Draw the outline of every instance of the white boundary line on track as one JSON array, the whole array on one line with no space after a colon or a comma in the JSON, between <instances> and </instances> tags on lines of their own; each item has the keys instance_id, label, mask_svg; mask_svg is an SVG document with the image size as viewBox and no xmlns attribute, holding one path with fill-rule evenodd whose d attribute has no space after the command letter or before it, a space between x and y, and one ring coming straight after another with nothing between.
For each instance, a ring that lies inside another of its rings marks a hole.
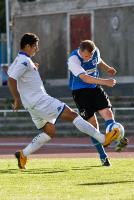
<instances>
[{"instance_id":1,"label":"white boundary line on track","mask_svg":"<svg viewBox=\"0 0 134 200\"><path fill-rule=\"evenodd\" d=\"M74 144L64 143L51 143L49 144L45 144L44 147L49 147L56 148L54 147L63 148L87 148L94 147L94 145L90 144L78 144L72 143ZM10 146L8 147L17 146L25 146L29 144L30 143L22 143L8 142L4 143L6 142L1 142L0 145L0 147L6 146L4 147ZM134 144L130 144L126 147L129 148L134 148ZM115 146L116 145L111 145L108 147L114 148Z\"/></svg>"}]
</instances>

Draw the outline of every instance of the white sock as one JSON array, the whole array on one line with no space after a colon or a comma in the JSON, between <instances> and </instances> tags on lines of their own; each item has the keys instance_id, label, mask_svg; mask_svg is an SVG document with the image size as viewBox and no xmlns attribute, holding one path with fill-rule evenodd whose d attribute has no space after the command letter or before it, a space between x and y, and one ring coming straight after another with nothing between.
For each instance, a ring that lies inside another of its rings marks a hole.
<instances>
[{"instance_id":1,"label":"white sock","mask_svg":"<svg viewBox=\"0 0 134 200\"><path fill-rule=\"evenodd\" d=\"M24 156L28 157L26 156L28 156L39 149L40 148L46 143L50 140L51 140L51 137L45 133L42 133L38 135L34 138L33 139L31 143L24 149L23 148L23 152Z\"/></svg>"},{"instance_id":2,"label":"white sock","mask_svg":"<svg viewBox=\"0 0 134 200\"><path fill-rule=\"evenodd\" d=\"M102 134L94 127L88 122L84 120L81 116L77 116L73 121L73 123L76 127L78 129L82 132L85 133L99 141L99 142L103 144L105 141L105 136Z\"/></svg>"}]
</instances>

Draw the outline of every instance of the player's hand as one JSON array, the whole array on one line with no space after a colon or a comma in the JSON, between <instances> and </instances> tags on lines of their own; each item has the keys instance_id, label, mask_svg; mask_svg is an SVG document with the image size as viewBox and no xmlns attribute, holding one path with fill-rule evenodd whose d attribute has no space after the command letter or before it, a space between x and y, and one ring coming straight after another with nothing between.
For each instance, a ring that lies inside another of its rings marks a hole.
<instances>
[{"instance_id":1,"label":"player's hand","mask_svg":"<svg viewBox=\"0 0 134 200\"><path fill-rule=\"evenodd\" d=\"M113 87L116 83L116 80L114 79L106 79L105 81L105 85L109 87Z\"/></svg>"},{"instance_id":2,"label":"player's hand","mask_svg":"<svg viewBox=\"0 0 134 200\"><path fill-rule=\"evenodd\" d=\"M14 112L18 111L18 110L20 107L21 103L20 98L16 98L14 101L14 104L13 102L12 107Z\"/></svg>"},{"instance_id":3,"label":"player's hand","mask_svg":"<svg viewBox=\"0 0 134 200\"><path fill-rule=\"evenodd\" d=\"M109 67L108 71L107 72L109 76L112 76L116 74L117 73L116 69L112 68L114 67Z\"/></svg>"},{"instance_id":4,"label":"player's hand","mask_svg":"<svg viewBox=\"0 0 134 200\"><path fill-rule=\"evenodd\" d=\"M37 69L39 69L39 64L38 63L34 63Z\"/></svg>"}]
</instances>

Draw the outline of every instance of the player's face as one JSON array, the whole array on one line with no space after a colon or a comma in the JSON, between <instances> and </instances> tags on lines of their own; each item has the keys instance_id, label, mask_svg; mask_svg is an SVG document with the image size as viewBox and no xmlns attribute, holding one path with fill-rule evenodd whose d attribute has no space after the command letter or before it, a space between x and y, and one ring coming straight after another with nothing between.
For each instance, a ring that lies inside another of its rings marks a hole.
<instances>
[{"instance_id":1,"label":"player's face","mask_svg":"<svg viewBox=\"0 0 134 200\"><path fill-rule=\"evenodd\" d=\"M30 57L34 56L39 50L38 42L37 42L31 46L29 45L27 45L27 50L26 48L27 53Z\"/></svg>"},{"instance_id":2,"label":"player's face","mask_svg":"<svg viewBox=\"0 0 134 200\"><path fill-rule=\"evenodd\" d=\"M90 60L92 56L92 52L90 52L86 50L82 51L80 51L80 54L84 61L86 61Z\"/></svg>"},{"instance_id":3,"label":"player's face","mask_svg":"<svg viewBox=\"0 0 134 200\"><path fill-rule=\"evenodd\" d=\"M34 56L39 50L38 42L37 42L31 46L31 56Z\"/></svg>"}]
</instances>

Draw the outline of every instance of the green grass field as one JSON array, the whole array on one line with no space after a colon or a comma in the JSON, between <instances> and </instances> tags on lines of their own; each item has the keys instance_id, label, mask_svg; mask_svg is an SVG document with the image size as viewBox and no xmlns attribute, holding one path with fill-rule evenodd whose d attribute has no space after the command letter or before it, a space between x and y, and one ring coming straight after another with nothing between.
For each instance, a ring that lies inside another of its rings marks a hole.
<instances>
[{"instance_id":1,"label":"green grass field","mask_svg":"<svg viewBox=\"0 0 134 200\"><path fill-rule=\"evenodd\" d=\"M15 159L0 159L0 200L134 200L134 159L111 159L112 167L101 167L99 160L94 158L86 159L87 158L79 159L65 159L30 159L28 162L28 168L24 171L17 168Z\"/></svg>"}]
</instances>

